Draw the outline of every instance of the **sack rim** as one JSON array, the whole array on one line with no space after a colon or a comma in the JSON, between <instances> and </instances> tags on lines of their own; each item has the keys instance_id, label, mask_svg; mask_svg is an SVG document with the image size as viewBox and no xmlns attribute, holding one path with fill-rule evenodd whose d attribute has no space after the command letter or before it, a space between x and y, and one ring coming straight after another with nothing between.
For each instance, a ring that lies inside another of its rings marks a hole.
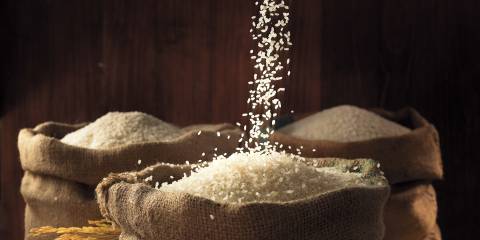
<instances>
[{"instance_id":1,"label":"sack rim","mask_svg":"<svg viewBox=\"0 0 480 240\"><path fill-rule=\"evenodd\" d=\"M402 173L396 173L392 171L387 171L387 176L392 184L406 181L425 180L439 180L443 179L443 169L441 157L439 134L433 124L430 123L413 108L409 107L405 107L395 112L379 109L369 109L374 113L393 121L408 121L413 127L410 132L398 136L382 137L359 141L346 142L342 142L326 140L313 140L298 138L276 130L270 138L271 142L278 142L284 145L299 146L303 146L302 155L309 157L314 157L330 155L334 157L350 158L355 157L359 157L372 158L382 163L390 161L385 155L379 155L380 149L387 149L392 151L393 158L401 160L407 169ZM415 166L421 163L423 167ZM314 148L316 152L309 151ZM397 163L389 162L392 164L401 164Z\"/></svg>"},{"instance_id":2,"label":"sack rim","mask_svg":"<svg viewBox=\"0 0 480 240\"><path fill-rule=\"evenodd\" d=\"M157 189L139 179L149 176L157 168L165 167L186 172L191 170L193 166L182 164L177 164L159 163L149 166L137 172L133 171L120 173L112 173L101 181L97 186L96 191L98 202L102 213L107 219L109 215L107 207L103 204L108 200L108 190L116 184L139 185L148 189L148 194L154 193L167 194L180 197L187 196L194 201L196 200L205 202L214 207L226 208L234 206L238 209L247 208L253 208L263 206L293 206L311 203L318 199L327 197L332 194L346 190L353 191L358 190L379 191L377 190L387 191L390 195L390 186L387 179L383 176L383 172L377 168L377 161L370 159L351 159L329 158L307 158L307 160L315 161L319 160L321 167L332 167L328 163L338 164L333 167L341 167L351 169L355 166L362 166L360 169L364 170L362 178L367 178L372 181L376 180L382 185L376 184L370 184L363 186L354 186L341 188L334 190L309 196L310 197L281 202L254 202L237 204L235 203L226 203L216 202L210 199L182 192L170 192ZM162 180L157 181L161 182Z\"/></svg>"},{"instance_id":3,"label":"sack rim","mask_svg":"<svg viewBox=\"0 0 480 240\"><path fill-rule=\"evenodd\" d=\"M72 132L81 128L89 124L88 122L84 123L74 124L68 124L59 122L51 121L47 121L39 124L33 128L24 128L20 130L20 133L23 131L33 137L36 136L43 136L47 139L50 139L58 144L65 145L73 148L90 150L98 152L119 151L133 147L143 146L147 145L166 144L177 144L182 141L184 141L184 138L193 137L197 136L198 129L191 129L185 132L174 138L167 140L150 141L146 142L135 143L131 143L113 147L105 148L91 148L80 146L73 145L62 142L59 138L55 137L50 134L46 134L46 130L50 128L55 127L69 128L73 130ZM207 125L211 127L215 127L215 130L205 130L201 129L202 133L209 134L214 133L215 135L217 131L221 133L237 133L240 129L229 123L218 123L214 124L195 124L186 126L179 129L184 129L191 128L197 126Z\"/></svg>"},{"instance_id":4,"label":"sack rim","mask_svg":"<svg viewBox=\"0 0 480 240\"><path fill-rule=\"evenodd\" d=\"M38 125L34 128L27 128L20 130L18 138L18 147L20 155L20 162L23 170L49 175L92 185L97 185L101 178L112 172L120 172L136 168L138 159L142 159L142 164L149 165L159 162L168 162L177 163L188 160L198 154L198 159L201 153L205 151L205 159L210 158L214 153L213 149L208 148L200 143L212 142L212 145L218 145L218 151L230 152L236 148L242 131L231 124L225 123L207 125L206 129L193 129L171 141L137 143L106 149L93 149L75 146L64 143L54 136L56 132L68 132L78 128L83 125L75 125L52 122L47 122ZM184 159L173 157L187 147L192 153ZM92 173L91 169L99 169L104 170L103 175ZM197 134L197 130L202 130L202 134ZM221 133L222 137L216 135L217 131ZM231 136L230 140L225 139L227 135ZM139 157L132 160L132 156Z\"/></svg>"}]
</instances>

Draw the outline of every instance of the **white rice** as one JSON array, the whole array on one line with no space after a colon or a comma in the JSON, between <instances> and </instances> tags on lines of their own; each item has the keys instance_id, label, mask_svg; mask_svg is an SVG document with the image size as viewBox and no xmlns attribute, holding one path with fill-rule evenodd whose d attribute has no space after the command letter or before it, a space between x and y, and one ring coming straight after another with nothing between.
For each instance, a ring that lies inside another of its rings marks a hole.
<instances>
[{"instance_id":1,"label":"white rice","mask_svg":"<svg viewBox=\"0 0 480 240\"><path fill-rule=\"evenodd\" d=\"M74 132L68 134L61 139L62 142L71 145L95 149L105 149L130 144L146 142L152 142L172 139L180 135L181 132L179 128L171 124L165 122L145 113L137 112L110 112L84 127Z\"/></svg>"},{"instance_id":2,"label":"white rice","mask_svg":"<svg viewBox=\"0 0 480 240\"><path fill-rule=\"evenodd\" d=\"M242 116L247 117L249 126L248 137L238 140L242 143L244 149L251 151L258 151L264 149L272 149L267 140L274 130L267 126L277 114L281 107L281 100L276 96L278 92L285 91L285 88L276 88L276 82L288 77L290 75L289 66L290 60L288 57L289 50L292 45L291 36L289 29L289 7L286 1L282 0L265 0L254 2L258 7L258 14L252 17L252 26L250 32L256 48L250 50L251 57L255 71L253 79L247 83L252 86L247 103L250 107L249 113L243 113ZM247 125L244 125L242 129L247 130Z\"/></svg>"},{"instance_id":3,"label":"white rice","mask_svg":"<svg viewBox=\"0 0 480 240\"><path fill-rule=\"evenodd\" d=\"M277 152L257 153L236 153L227 158L221 157L208 164L208 166L198 169L190 175L170 184L164 182L159 190L171 192L182 192L224 203L276 202L283 202L301 199L351 186L358 186L365 185L361 177L361 173L346 173L334 168L317 168L301 162L296 156Z\"/></svg>"},{"instance_id":4,"label":"white rice","mask_svg":"<svg viewBox=\"0 0 480 240\"><path fill-rule=\"evenodd\" d=\"M312 140L327 140L341 142L349 142L360 141L384 137L389 137L402 135L412 131L401 125L386 119L374 113L354 106L346 105L342 105L322 111L295 122L280 129L279 132L291 135L298 138Z\"/></svg>"}]
</instances>

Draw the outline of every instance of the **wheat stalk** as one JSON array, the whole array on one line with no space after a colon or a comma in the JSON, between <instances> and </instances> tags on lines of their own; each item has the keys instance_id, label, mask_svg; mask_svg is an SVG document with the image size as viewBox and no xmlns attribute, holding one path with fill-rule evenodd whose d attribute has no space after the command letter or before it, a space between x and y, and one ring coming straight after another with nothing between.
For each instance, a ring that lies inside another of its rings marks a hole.
<instances>
[{"instance_id":1,"label":"wheat stalk","mask_svg":"<svg viewBox=\"0 0 480 240\"><path fill-rule=\"evenodd\" d=\"M106 220L89 220L88 222L89 226L77 227L57 227L45 226L31 229L30 232L31 236L38 237L50 235L54 234L57 236L54 240L118 240L120 234L120 230L115 228L111 223Z\"/></svg>"}]
</instances>

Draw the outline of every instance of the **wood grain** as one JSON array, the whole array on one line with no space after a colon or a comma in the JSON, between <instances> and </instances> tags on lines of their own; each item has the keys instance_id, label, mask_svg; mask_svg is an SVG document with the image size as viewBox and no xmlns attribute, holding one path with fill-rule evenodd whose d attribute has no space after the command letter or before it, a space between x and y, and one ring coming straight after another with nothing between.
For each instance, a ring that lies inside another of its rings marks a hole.
<instances>
[{"instance_id":1,"label":"wood grain","mask_svg":"<svg viewBox=\"0 0 480 240\"><path fill-rule=\"evenodd\" d=\"M142 0L82 0L64 1L58 0L18 1L8 0L6 7L8 27L1 30L7 32L6 63L2 73L0 137L0 193L0 234L3 239L23 239L23 212L24 204L18 191L22 174L16 148L16 137L20 128L33 126L43 121L79 122L92 120L108 111L144 111L180 125L204 122L235 122L246 109L247 83L253 74L248 53L253 46L249 36L250 16L256 11L252 2L233 0ZM437 126L440 132L446 173L446 180L437 184L440 209L439 220L445 239L474 239L480 232L476 226L480 215L476 207L480 197L476 192L480 181L478 173L480 155L476 149L475 139L480 137L480 87L476 83L480 77L480 2L475 0L362 0L292 0L292 29L294 45L292 53L292 77L281 84L288 89L284 97L284 111L309 112L344 103L368 107L378 106L393 110L408 105L416 108Z\"/></svg>"}]
</instances>

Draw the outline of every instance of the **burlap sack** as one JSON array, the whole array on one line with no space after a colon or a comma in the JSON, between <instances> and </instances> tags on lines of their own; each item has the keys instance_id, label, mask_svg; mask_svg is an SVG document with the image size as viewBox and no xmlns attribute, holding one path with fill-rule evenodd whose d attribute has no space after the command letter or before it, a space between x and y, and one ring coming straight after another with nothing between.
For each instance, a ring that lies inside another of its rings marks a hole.
<instances>
[{"instance_id":1,"label":"burlap sack","mask_svg":"<svg viewBox=\"0 0 480 240\"><path fill-rule=\"evenodd\" d=\"M170 141L134 144L108 149L90 149L63 144L59 139L68 133L76 130L85 125L71 125L49 122L37 126L33 129L24 129L20 131L18 141L21 165L25 172L21 187L21 192L26 204L25 225L26 237L30 228L48 225L55 226L81 226L86 224L88 220L101 218L94 196L94 189L100 180L112 172L118 172L129 171L144 168L137 164L138 159L142 160L142 166L148 166L159 161L180 164L187 160L191 162L201 159L206 160L211 159L214 153L233 153L237 146L241 131L230 124L206 125L196 125L185 128L182 135ZM216 135L217 131L221 132L221 138ZM202 130L202 135L197 134L198 130ZM203 151L207 154L202 157ZM214 147L219 148L215 152Z\"/></svg>"},{"instance_id":2,"label":"burlap sack","mask_svg":"<svg viewBox=\"0 0 480 240\"><path fill-rule=\"evenodd\" d=\"M25 172L21 186L21 193L27 204L25 211L25 225L27 230L31 227L46 226L82 226L86 224L86 220L101 219L101 217L94 196L94 190L91 186L46 175L35 174L30 172Z\"/></svg>"},{"instance_id":3,"label":"burlap sack","mask_svg":"<svg viewBox=\"0 0 480 240\"><path fill-rule=\"evenodd\" d=\"M352 158L370 158L380 162L385 175L391 184L399 183L418 180L437 180L443 178L443 173L438 133L433 125L426 120L416 111L410 108L406 108L394 113L376 109L372 111L383 117L402 124L412 129L410 133L399 136L373 139L369 140L352 142L339 142L320 140L309 140L301 139L276 131L271 137L271 141L280 143L284 145L286 151L296 153L295 149L303 145L302 156L311 157L335 157L351 159ZM292 149L286 148L290 145ZM315 153L311 149L316 149Z\"/></svg>"},{"instance_id":4,"label":"burlap sack","mask_svg":"<svg viewBox=\"0 0 480 240\"><path fill-rule=\"evenodd\" d=\"M434 229L424 240L441 240L441 238L442 240L441 233L440 229L438 225L436 225Z\"/></svg>"},{"instance_id":5,"label":"burlap sack","mask_svg":"<svg viewBox=\"0 0 480 240\"><path fill-rule=\"evenodd\" d=\"M381 163L381 167L392 186L392 194L385 210L386 239L401 239L405 240L424 239L428 233L434 232L434 236L441 240L439 232L435 228L435 222L437 211L435 191L428 183L432 181L442 179L443 173L438 133L433 125L426 120L415 110L411 108L406 108L396 112L390 112L374 108L372 111L385 118L399 123L412 129L410 133L400 136L380 138L370 140L344 143L320 140L308 140L296 138L277 131L271 137L271 141L278 142L286 146L292 145L292 149L284 148L288 152L295 152L295 148L303 147L301 156L312 157L368 158L373 159Z\"/></svg>"},{"instance_id":6,"label":"burlap sack","mask_svg":"<svg viewBox=\"0 0 480 240\"><path fill-rule=\"evenodd\" d=\"M384 234L383 215L383 208L389 194L388 185L375 166L376 162L363 160L349 161L328 159L316 161L321 166L335 166L344 170L359 166L367 179L381 180L383 184L364 187L348 188L320 195L307 199L282 203L223 204L184 193L174 193L157 190L146 184L143 179L153 174L153 181L170 181L169 175L179 178L190 169L186 166L156 165L143 171L117 174L112 174L97 186L97 196L102 215L120 227L122 232L119 240L207 240L270 240L294 239L298 240L329 239L358 239L373 240L382 239Z\"/></svg>"},{"instance_id":7,"label":"burlap sack","mask_svg":"<svg viewBox=\"0 0 480 240\"><path fill-rule=\"evenodd\" d=\"M394 240L410 239L413 240L423 240L435 230L436 226L437 209L436 194L434 188L428 183L409 183L402 186L396 185L392 185L391 196L385 207L384 221L387 227L385 237L385 239Z\"/></svg>"}]
</instances>

